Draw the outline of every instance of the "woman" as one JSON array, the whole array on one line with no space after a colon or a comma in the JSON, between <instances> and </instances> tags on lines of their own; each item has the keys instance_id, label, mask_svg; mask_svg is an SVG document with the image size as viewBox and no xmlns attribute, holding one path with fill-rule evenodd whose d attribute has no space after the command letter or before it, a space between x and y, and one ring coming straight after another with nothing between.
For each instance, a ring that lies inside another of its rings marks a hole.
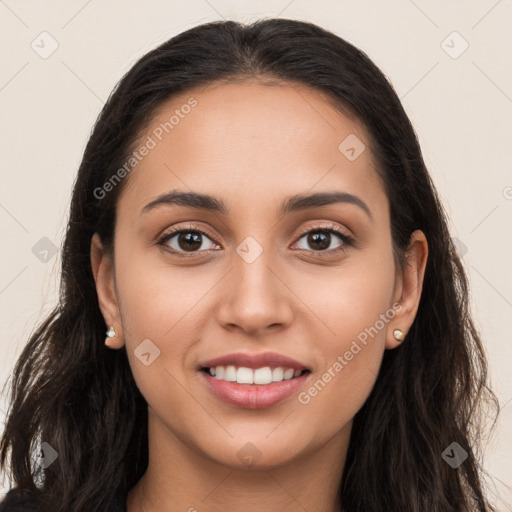
<instances>
[{"instance_id":1,"label":"woman","mask_svg":"<svg viewBox=\"0 0 512 512\"><path fill-rule=\"evenodd\" d=\"M478 457L479 405L494 398L486 383L486 364L482 344L469 314L466 276L447 229L446 216L424 164L415 133L391 85L365 54L335 35L309 23L270 18L247 26L229 21L202 25L180 34L144 56L120 82L103 109L89 141L75 183L63 253L61 302L33 335L15 367L12 402L0 448L0 463L12 473L13 486L0 510L105 511L245 510L250 511L492 511L484 494Z\"/></svg>"}]
</instances>

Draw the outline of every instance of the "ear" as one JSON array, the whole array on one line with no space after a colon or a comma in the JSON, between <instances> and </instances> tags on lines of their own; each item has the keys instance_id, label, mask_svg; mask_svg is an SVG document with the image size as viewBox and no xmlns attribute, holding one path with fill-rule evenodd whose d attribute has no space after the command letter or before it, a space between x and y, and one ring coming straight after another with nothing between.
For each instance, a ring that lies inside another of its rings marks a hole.
<instances>
[{"instance_id":1,"label":"ear","mask_svg":"<svg viewBox=\"0 0 512 512\"><path fill-rule=\"evenodd\" d=\"M94 233L91 242L91 251L90 255L93 275L95 280L99 305L108 329L112 324L116 333L115 337L107 339L105 343L108 348L119 349L124 346L121 320L119 310L114 281L114 267L111 255L105 252L100 238L98 234Z\"/></svg>"},{"instance_id":2,"label":"ear","mask_svg":"<svg viewBox=\"0 0 512 512\"><path fill-rule=\"evenodd\" d=\"M426 264L428 256L428 244L424 234L421 230L417 230L412 233L406 255L406 264L404 269L398 277L397 284L395 290L394 303L399 303L401 307L396 313L395 316L389 323L385 345L386 349L393 349L400 345L401 341L397 340L394 336L395 329L400 329L406 335L410 328L415 318L420 301Z\"/></svg>"}]
</instances>

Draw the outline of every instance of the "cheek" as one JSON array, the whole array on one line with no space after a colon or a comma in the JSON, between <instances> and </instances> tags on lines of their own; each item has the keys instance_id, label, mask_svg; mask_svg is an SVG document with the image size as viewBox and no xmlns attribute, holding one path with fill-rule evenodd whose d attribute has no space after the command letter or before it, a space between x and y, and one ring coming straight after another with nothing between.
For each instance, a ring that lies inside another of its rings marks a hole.
<instances>
[{"instance_id":1,"label":"cheek","mask_svg":"<svg viewBox=\"0 0 512 512\"><path fill-rule=\"evenodd\" d=\"M345 351L350 342L375 324L390 308L394 287L395 271L390 249L388 254L384 251L371 251L356 253L337 267L317 267L301 274L294 284L295 288L315 315L318 321L322 326L323 338L329 340L322 348L324 353L332 355L332 351ZM379 321L379 336L375 338L384 338L386 329Z\"/></svg>"},{"instance_id":2,"label":"cheek","mask_svg":"<svg viewBox=\"0 0 512 512\"><path fill-rule=\"evenodd\" d=\"M333 352L325 367L314 375L309 384L297 397L296 413L295 418L302 417L303 435L307 438L314 439L314 443L321 444L330 439L342 429L351 424L354 417L364 404L374 386L378 373L383 351L382 344L374 341L366 346L357 342L340 343L338 353Z\"/></svg>"},{"instance_id":3,"label":"cheek","mask_svg":"<svg viewBox=\"0 0 512 512\"><path fill-rule=\"evenodd\" d=\"M332 434L343 425L347 424L362 406L370 393L377 377L384 352L386 335L389 323L395 315L395 311L390 303L394 284L394 265L391 257L387 259L383 258L370 254L357 260L347 261L347 265L329 274L329 279L321 279L317 271L315 277L309 274L302 284L308 291L308 304L323 324L322 335L317 338L317 348L322 354L322 365L317 370L311 383L297 399L310 419L311 434L321 427L327 413L331 421L327 428Z\"/></svg>"},{"instance_id":4,"label":"cheek","mask_svg":"<svg viewBox=\"0 0 512 512\"><path fill-rule=\"evenodd\" d=\"M172 336L175 331L183 328L194 314L194 307L212 286L213 281L206 272L200 274L191 267L180 268L176 265L170 265L156 248L135 250L121 254L122 249L120 244L116 262L117 291L120 299L120 307L123 318L123 327L127 332L127 340L132 344L141 336L162 340Z\"/></svg>"},{"instance_id":5,"label":"cheek","mask_svg":"<svg viewBox=\"0 0 512 512\"><path fill-rule=\"evenodd\" d=\"M384 351L387 323L392 318L387 316L387 321L381 320L385 315L384 300L362 294L345 299L338 299L330 304L332 311L327 321L335 334L330 334L321 338L316 347L322 355L322 363L311 376L309 385L297 396L298 410L307 420L304 425L310 436L317 438L319 431L324 439L328 439L350 422L363 405L373 388L378 374ZM329 418L327 424L324 418Z\"/></svg>"},{"instance_id":6,"label":"cheek","mask_svg":"<svg viewBox=\"0 0 512 512\"><path fill-rule=\"evenodd\" d=\"M117 245L116 264L116 278L125 344L133 376L140 390L149 403L171 394L177 408L186 404L187 396L179 392L180 384L190 377L191 360L190 355L195 345L204 333L204 324L211 318L204 310L205 299L219 280L219 275L192 267L171 266L156 250L122 251L122 242ZM143 341L148 345L151 364L146 367L139 357ZM144 340L150 340L157 348L152 345ZM157 355L153 360L152 350Z\"/></svg>"}]
</instances>

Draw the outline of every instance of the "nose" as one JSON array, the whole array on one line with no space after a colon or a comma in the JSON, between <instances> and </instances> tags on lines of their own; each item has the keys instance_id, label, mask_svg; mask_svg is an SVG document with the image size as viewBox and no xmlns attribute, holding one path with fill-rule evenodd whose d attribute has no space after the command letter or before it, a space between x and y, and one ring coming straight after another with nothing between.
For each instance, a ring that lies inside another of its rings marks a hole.
<instances>
[{"instance_id":1,"label":"nose","mask_svg":"<svg viewBox=\"0 0 512 512\"><path fill-rule=\"evenodd\" d=\"M223 328L232 331L237 329L253 336L263 335L270 327L274 330L284 329L291 324L293 317L292 299L293 294L285 283L284 276L280 275L279 268L272 259L271 251L263 251L258 258L250 263L235 254L233 263L234 267L226 277L220 299L217 314L218 321Z\"/></svg>"}]
</instances>

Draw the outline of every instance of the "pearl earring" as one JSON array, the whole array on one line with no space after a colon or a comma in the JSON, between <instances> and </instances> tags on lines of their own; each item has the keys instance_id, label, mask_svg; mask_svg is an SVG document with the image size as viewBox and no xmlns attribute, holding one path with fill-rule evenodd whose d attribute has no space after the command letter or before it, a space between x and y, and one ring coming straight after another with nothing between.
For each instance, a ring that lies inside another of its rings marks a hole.
<instances>
[{"instance_id":1,"label":"pearl earring","mask_svg":"<svg viewBox=\"0 0 512 512\"><path fill-rule=\"evenodd\" d=\"M405 337L405 332L400 329L395 329L393 333L394 336L397 341L401 342L403 341Z\"/></svg>"},{"instance_id":2,"label":"pearl earring","mask_svg":"<svg viewBox=\"0 0 512 512\"><path fill-rule=\"evenodd\" d=\"M114 326L110 326L109 330L106 333L105 344L107 345L110 339L117 337L117 335L115 331Z\"/></svg>"}]
</instances>

